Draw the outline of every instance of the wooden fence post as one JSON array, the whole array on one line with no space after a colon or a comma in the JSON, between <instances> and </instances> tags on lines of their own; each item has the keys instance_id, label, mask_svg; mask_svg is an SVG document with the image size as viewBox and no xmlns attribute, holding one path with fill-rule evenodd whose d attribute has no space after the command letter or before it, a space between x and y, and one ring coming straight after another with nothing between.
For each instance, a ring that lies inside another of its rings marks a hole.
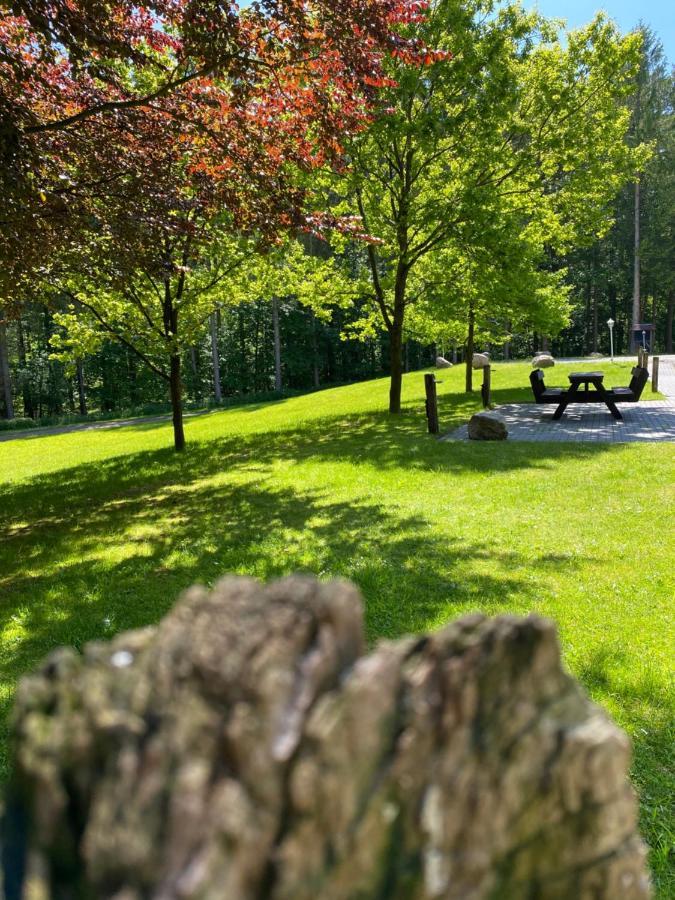
<instances>
[{"instance_id":1,"label":"wooden fence post","mask_svg":"<svg viewBox=\"0 0 675 900\"><path fill-rule=\"evenodd\" d=\"M484 408L488 408L491 403L491 368L489 365L483 367L483 381L481 391L482 400Z\"/></svg>"},{"instance_id":2,"label":"wooden fence post","mask_svg":"<svg viewBox=\"0 0 675 900\"><path fill-rule=\"evenodd\" d=\"M436 382L434 374L425 374L424 379L425 383L426 403L426 412L428 423L428 430L430 434L439 434L439 426L437 400Z\"/></svg>"},{"instance_id":3,"label":"wooden fence post","mask_svg":"<svg viewBox=\"0 0 675 900\"><path fill-rule=\"evenodd\" d=\"M654 356L652 362L652 368L651 389L654 393L658 392L659 363L659 356Z\"/></svg>"}]
</instances>

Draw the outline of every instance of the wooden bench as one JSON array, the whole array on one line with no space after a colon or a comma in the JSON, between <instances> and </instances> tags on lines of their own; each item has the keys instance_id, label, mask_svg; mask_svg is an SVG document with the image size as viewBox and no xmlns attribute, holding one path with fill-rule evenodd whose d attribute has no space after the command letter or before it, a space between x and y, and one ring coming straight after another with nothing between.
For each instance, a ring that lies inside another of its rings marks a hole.
<instances>
[{"instance_id":1,"label":"wooden bench","mask_svg":"<svg viewBox=\"0 0 675 900\"><path fill-rule=\"evenodd\" d=\"M608 392L612 398L614 402L638 402L640 398L649 377L648 368L637 366L632 369L632 377L628 387L623 387L613 388Z\"/></svg>"},{"instance_id":2,"label":"wooden bench","mask_svg":"<svg viewBox=\"0 0 675 900\"><path fill-rule=\"evenodd\" d=\"M536 403L560 403L564 390L557 388L546 388L544 381L544 374L542 369L537 369L530 373L530 380Z\"/></svg>"},{"instance_id":3,"label":"wooden bench","mask_svg":"<svg viewBox=\"0 0 675 900\"><path fill-rule=\"evenodd\" d=\"M529 376L536 403L545 403L558 404L553 419L560 420L567 406L571 404L600 402L605 403L615 419L621 420L621 415L616 407L617 403L638 402L649 377L648 369L636 365L632 370L632 377L628 387L622 387L606 390L602 384L603 372L574 373L569 376L571 386L569 390L546 388L544 381L544 372L540 369L534 370ZM596 390L589 390L589 383L594 386ZM585 390L578 390L583 383Z\"/></svg>"}]
</instances>

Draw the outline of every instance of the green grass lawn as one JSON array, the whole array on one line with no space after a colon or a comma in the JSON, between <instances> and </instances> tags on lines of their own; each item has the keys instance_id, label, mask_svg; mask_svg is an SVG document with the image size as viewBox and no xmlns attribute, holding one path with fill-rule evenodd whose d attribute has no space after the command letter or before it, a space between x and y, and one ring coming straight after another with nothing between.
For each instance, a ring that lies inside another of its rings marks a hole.
<instances>
[{"instance_id":1,"label":"green grass lawn","mask_svg":"<svg viewBox=\"0 0 675 900\"><path fill-rule=\"evenodd\" d=\"M187 421L188 452L180 458L172 452L170 424L146 423L119 429L27 438L0 444L0 706L6 718L17 679L59 643L75 645L159 620L182 589L195 581L211 584L224 572L250 573L264 580L298 570L353 579L363 590L370 639L435 628L468 611L540 613L558 622L567 665L634 739L634 778L641 800L643 832L649 843L660 898L675 896L673 864L674 730L673 667L674 445L516 444L440 443L426 434L421 372L404 377L404 413L395 419L384 413L389 383L378 380L274 402L210 413ZM479 397L461 394L462 368L438 373L441 427L457 425L479 406ZM531 400L526 364L498 364L493 371L494 402ZM628 384L629 365L601 364L608 386ZM546 372L549 385L563 385L576 363Z\"/></svg>"}]
</instances>

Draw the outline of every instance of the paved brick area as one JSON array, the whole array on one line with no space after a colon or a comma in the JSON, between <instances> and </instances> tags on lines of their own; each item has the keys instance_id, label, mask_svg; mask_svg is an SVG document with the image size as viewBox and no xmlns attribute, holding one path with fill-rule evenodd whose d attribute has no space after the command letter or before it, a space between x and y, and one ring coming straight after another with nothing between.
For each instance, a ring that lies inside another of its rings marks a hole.
<instances>
[{"instance_id":1,"label":"paved brick area","mask_svg":"<svg viewBox=\"0 0 675 900\"><path fill-rule=\"evenodd\" d=\"M660 357L659 391L668 397L663 401L643 401L637 404L626 404L618 406L625 420L621 422L615 420L603 404L582 404L569 406L560 422L552 419L556 405L538 405L534 403L502 405L496 409L506 420L510 441L535 441L616 443L662 441L675 442L675 357ZM468 440L467 424L445 435L441 440ZM651 386L649 382L644 391L650 391Z\"/></svg>"}]
</instances>

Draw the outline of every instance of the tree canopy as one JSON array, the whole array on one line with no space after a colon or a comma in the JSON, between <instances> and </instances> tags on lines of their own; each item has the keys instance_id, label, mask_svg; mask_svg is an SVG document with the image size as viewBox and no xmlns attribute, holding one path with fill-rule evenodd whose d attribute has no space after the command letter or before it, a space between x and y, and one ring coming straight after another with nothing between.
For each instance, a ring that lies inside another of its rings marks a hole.
<instances>
[{"instance_id":1,"label":"tree canopy","mask_svg":"<svg viewBox=\"0 0 675 900\"><path fill-rule=\"evenodd\" d=\"M640 37L621 37L614 26L601 16L587 27L569 35L566 47L542 18L511 3L494 10L487 0L438 0L418 30L423 41L448 53L423 71L394 58L388 65L392 82L383 92L381 102L389 111L351 141L352 172L341 191L344 207L361 213L365 230L382 241L368 247L365 263L370 278L373 308L389 332L391 344L391 412L400 410L402 351L407 310L414 305L424 308L415 318L441 328L470 309L484 308L506 320L525 313L532 323L556 332L568 321L562 271L546 270L547 253L563 251L603 233L611 223L611 199L646 159L643 147L630 147L623 139L631 117L626 102L639 61Z\"/></svg>"}]
</instances>

